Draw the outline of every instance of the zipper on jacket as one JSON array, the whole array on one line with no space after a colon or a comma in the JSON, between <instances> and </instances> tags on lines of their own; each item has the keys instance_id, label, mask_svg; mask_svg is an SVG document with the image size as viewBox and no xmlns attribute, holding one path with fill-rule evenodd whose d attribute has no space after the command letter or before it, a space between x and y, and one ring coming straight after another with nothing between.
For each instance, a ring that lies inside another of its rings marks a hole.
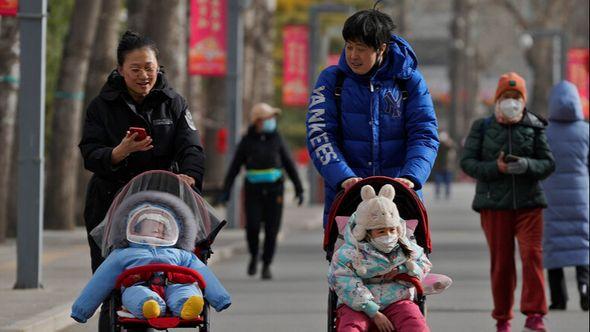
<instances>
[{"instance_id":1,"label":"zipper on jacket","mask_svg":"<svg viewBox=\"0 0 590 332\"><path fill-rule=\"evenodd\" d=\"M515 175L511 173L512 187L513 209L515 209L517 208L516 199L516 192ZM512 125L509 125L508 128L508 146L509 154L512 154L512 148L511 131Z\"/></svg>"}]
</instances>

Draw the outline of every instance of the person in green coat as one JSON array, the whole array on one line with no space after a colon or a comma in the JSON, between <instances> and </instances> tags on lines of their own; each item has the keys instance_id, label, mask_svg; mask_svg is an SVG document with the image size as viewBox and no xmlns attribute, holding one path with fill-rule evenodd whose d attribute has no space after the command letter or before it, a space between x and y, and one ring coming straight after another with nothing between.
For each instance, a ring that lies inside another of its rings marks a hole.
<instances>
[{"instance_id":1,"label":"person in green coat","mask_svg":"<svg viewBox=\"0 0 590 332\"><path fill-rule=\"evenodd\" d=\"M539 181L548 177L555 169L555 163L545 135L546 120L526 109L526 89L525 80L516 73L511 72L501 75L495 95L495 110L492 116L476 120L473 124L465 143L461 159L461 166L465 173L477 180L476 191L472 206L474 210L480 213L481 223L489 248L491 259L491 280L494 305L492 316L497 322L497 331L510 331L510 321L513 317L512 309L516 284L515 254L514 237L518 243L523 269L522 293L520 308L521 312L526 315L525 331L545 331L543 319L547 312L542 259L542 248L543 228L542 209L548 205Z\"/></svg>"}]
</instances>

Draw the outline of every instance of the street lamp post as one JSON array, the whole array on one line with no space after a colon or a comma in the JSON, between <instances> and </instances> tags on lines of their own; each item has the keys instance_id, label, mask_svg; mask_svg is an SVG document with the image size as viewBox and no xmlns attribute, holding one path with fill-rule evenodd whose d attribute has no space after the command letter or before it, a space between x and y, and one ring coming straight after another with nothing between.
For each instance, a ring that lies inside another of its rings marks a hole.
<instances>
[{"instance_id":1,"label":"street lamp post","mask_svg":"<svg viewBox=\"0 0 590 332\"><path fill-rule=\"evenodd\" d=\"M41 262L43 218L44 162L45 88L45 65L47 6L47 0L21 0L19 5L20 37L21 49L19 107L18 117L19 135L18 172L17 261L17 277L15 289L41 288Z\"/></svg>"}]
</instances>

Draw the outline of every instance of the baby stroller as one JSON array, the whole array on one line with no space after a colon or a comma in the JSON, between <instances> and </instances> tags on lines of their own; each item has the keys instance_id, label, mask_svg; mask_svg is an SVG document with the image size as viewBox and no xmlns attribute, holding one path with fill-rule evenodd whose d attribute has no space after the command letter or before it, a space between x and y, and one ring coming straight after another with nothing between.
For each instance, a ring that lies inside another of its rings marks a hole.
<instances>
[{"instance_id":1,"label":"baby stroller","mask_svg":"<svg viewBox=\"0 0 590 332\"><path fill-rule=\"evenodd\" d=\"M116 209L131 196L138 193L148 191L156 191L171 194L182 200L189 207L197 222L197 234L194 252L201 261L206 264L212 253L211 246L217 234L227 222L217 217L213 208L195 191L175 174L170 172L158 170L145 172L135 177L118 193L110 207L102 223L91 233L97 243L101 243L102 253L104 257L108 256L116 244L116 239L111 238L110 229L118 222L114 216ZM154 328L160 330L179 327L197 328L202 332L209 331L209 307L206 302L201 315L196 319L186 320L170 315L149 319L138 319L127 313L121 308L121 286L128 286L140 282L145 282L156 292L158 287L170 282L186 284L198 283L200 289L204 291L206 285L201 275L197 272L185 267L163 264L150 264L129 269L118 276L116 285L111 294L110 301L110 308L111 330L115 332L124 331L130 328Z\"/></svg>"},{"instance_id":2,"label":"baby stroller","mask_svg":"<svg viewBox=\"0 0 590 332\"><path fill-rule=\"evenodd\" d=\"M324 231L323 247L326 253L326 258L330 263L334 253L344 241L342 232L350 216L354 213L357 207L362 200L360 193L361 189L364 185L371 185L377 193L384 184L391 184L396 192L394 200L396 204L401 218L405 220L408 230L408 237L422 247L427 255L431 252L431 245L427 214L424 206L417 194L400 182L389 177L376 176L362 179L347 191L341 191L335 198L330 210L327 224ZM416 287L416 296L414 300L419 306L421 311L425 315L425 300L423 284L418 279L405 274L397 274L395 279L411 283ZM335 291L330 289L328 300L328 331L336 331L337 321L337 296Z\"/></svg>"}]
</instances>

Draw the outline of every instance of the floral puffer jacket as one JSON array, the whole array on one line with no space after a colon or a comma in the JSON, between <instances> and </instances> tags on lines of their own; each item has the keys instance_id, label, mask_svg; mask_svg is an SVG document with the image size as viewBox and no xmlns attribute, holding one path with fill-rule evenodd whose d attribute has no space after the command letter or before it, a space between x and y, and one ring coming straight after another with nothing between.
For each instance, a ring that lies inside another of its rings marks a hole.
<instances>
[{"instance_id":1,"label":"floral puffer jacket","mask_svg":"<svg viewBox=\"0 0 590 332\"><path fill-rule=\"evenodd\" d=\"M328 273L328 281L331 287L336 293L338 297L338 305L344 304L357 311L361 311L372 317L380 310L395 302L413 297L415 290L413 286L403 282L390 282L373 283L369 280L397 269L399 273L404 273L421 278L430 271L431 263L424 253L422 248L410 240L412 247L416 255L413 257L415 269L409 272L405 264L407 260L399 245L390 253L386 254L379 251L371 244L366 241L357 242L352 235L352 230L355 226L354 215L352 215L345 230L345 243L334 253ZM366 268L366 273L362 274L353 267L360 252L360 265Z\"/></svg>"}]
</instances>

